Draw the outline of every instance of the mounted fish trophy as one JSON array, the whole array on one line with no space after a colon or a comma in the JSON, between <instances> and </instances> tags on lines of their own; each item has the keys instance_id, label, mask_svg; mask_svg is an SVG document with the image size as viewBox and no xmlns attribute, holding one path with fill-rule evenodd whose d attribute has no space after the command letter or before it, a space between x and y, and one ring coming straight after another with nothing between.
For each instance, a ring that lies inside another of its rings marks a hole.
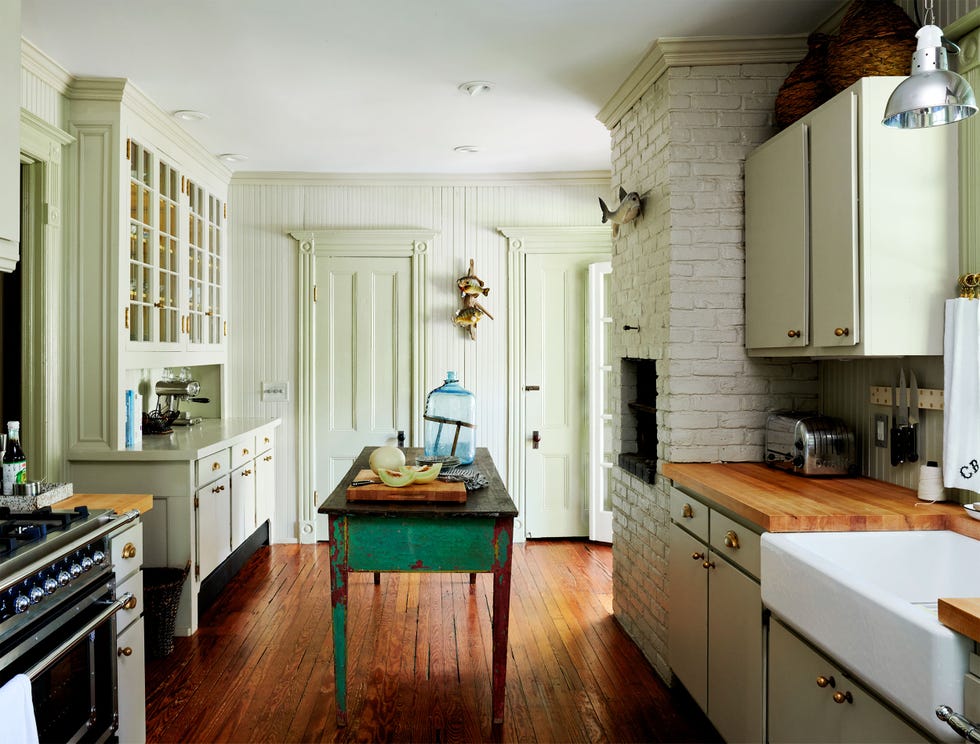
<instances>
[{"instance_id":1,"label":"mounted fish trophy","mask_svg":"<svg viewBox=\"0 0 980 744\"><path fill-rule=\"evenodd\" d=\"M602 212L602 223L604 224L608 221L612 223L612 234L613 238L618 236L620 225L628 223L634 220L642 214L642 198L638 192L626 192L622 185L619 191L620 205L614 210L610 210L600 196L599 201Z\"/></svg>"},{"instance_id":2,"label":"mounted fish trophy","mask_svg":"<svg viewBox=\"0 0 980 744\"><path fill-rule=\"evenodd\" d=\"M474 259L470 258L468 274L456 279L463 307L454 314L453 322L462 328L467 328L471 339L475 340L475 331L477 323L485 316L493 320L493 316L476 300L481 296L487 296L490 290L481 279L475 276Z\"/></svg>"}]
</instances>

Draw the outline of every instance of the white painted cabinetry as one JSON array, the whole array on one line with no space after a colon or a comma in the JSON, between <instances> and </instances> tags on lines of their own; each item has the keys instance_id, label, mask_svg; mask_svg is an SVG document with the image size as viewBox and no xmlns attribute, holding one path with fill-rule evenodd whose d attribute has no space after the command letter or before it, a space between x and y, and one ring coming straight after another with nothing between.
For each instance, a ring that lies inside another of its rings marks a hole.
<instances>
[{"instance_id":1,"label":"white painted cabinetry","mask_svg":"<svg viewBox=\"0 0 980 744\"><path fill-rule=\"evenodd\" d=\"M256 472L258 459L265 467L274 464L274 431L281 421L254 419L207 420L162 438L144 437L142 451L120 450L73 455L70 460L70 476L76 490L106 493L153 493L153 509L143 515L146 565L182 567L191 562L192 572L183 589L176 619L176 635L191 635L197 630L201 583L211 576L231 577L257 545L272 533L257 532L270 517L275 505L274 477L267 468L260 485ZM261 442L264 449L256 455L256 442Z\"/></svg>"},{"instance_id":2,"label":"white painted cabinetry","mask_svg":"<svg viewBox=\"0 0 980 744\"><path fill-rule=\"evenodd\" d=\"M20 99L21 57L20 21L21 15L21 0L0 0L0 271L12 271L19 258L20 224Z\"/></svg>"},{"instance_id":3,"label":"white painted cabinetry","mask_svg":"<svg viewBox=\"0 0 980 744\"><path fill-rule=\"evenodd\" d=\"M116 658L119 720L118 737L122 744L141 743L145 741L145 665L143 603L143 585L141 567L144 561L143 536L143 526L139 521L121 532L110 536L110 558L115 568L117 586L116 597L131 592L134 599L116 614L117 646Z\"/></svg>"},{"instance_id":4,"label":"white painted cabinetry","mask_svg":"<svg viewBox=\"0 0 980 744\"><path fill-rule=\"evenodd\" d=\"M759 535L679 489L672 487L670 502L671 520L671 545L668 566L668 594L671 608L668 624L668 648L670 667L727 742L763 741L765 720L763 660L764 627L759 581Z\"/></svg>"},{"instance_id":5,"label":"white painted cabinetry","mask_svg":"<svg viewBox=\"0 0 980 744\"><path fill-rule=\"evenodd\" d=\"M958 271L956 130L950 127L903 131L882 126L879 121L887 99L902 77L864 78L772 138L749 156L745 166L746 289L746 347L752 356L869 356L942 355L943 301L953 291Z\"/></svg>"},{"instance_id":6,"label":"white painted cabinetry","mask_svg":"<svg viewBox=\"0 0 980 744\"><path fill-rule=\"evenodd\" d=\"M72 390L72 447L120 447L124 445L124 393L128 371L224 364L226 360L226 197L230 172L126 80L77 77L69 90L70 131L77 140L72 147L71 190L78 195L74 229L76 250L70 251L69 296L74 306L85 309L73 323L72 366L79 371Z\"/></svg>"},{"instance_id":7,"label":"white painted cabinetry","mask_svg":"<svg viewBox=\"0 0 980 744\"><path fill-rule=\"evenodd\" d=\"M769 742L776 744L802 742L858 742L868 744L875 742L921 742L929 740L873 696L843 670L797 636L776 619L771 618L769 637L769 678L768 682Z\"/></svg>"}]
</instances>

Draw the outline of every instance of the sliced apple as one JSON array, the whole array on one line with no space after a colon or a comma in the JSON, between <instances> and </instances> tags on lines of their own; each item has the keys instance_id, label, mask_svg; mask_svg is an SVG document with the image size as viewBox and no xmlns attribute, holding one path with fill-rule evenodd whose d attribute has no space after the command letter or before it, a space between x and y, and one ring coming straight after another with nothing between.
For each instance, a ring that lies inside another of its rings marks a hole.
<instances>
[{"instance_id":1,"label":"sliced apple","mask_svg":"<svg viewBox=\"0 0 980 744\"><path fill-rule=\"evenodd\" d=\"M403 487L409 485L415 481L415 473L410 471L406 472L384 468L379 468L378 474L384 484L393 487Z\"/></svg>"},{"instance_id":2,"label":"sliced apple","mask_svg":"<svg viewBox=\"0 0 980 744\"><path fill-rule=\"evenodd\" d=\"M442 462L427 465L403 466L400 469L401 472L414 472L414 482L421 484L432 482L441 472Z\"/></svg>"}]
</instances>

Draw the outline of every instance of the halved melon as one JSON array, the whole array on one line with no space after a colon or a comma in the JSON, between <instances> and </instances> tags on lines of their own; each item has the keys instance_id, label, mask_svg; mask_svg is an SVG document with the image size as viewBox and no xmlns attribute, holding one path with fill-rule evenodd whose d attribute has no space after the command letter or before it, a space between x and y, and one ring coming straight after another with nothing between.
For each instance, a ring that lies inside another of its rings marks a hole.
<instances>
[{"instance_id":1,"label":"halved melon","mask_svg":"<svg viewBox=\"0 0 980 744\"><path fill-rule=\"evenodd\" d=\"M441 472L442 462L425 465L405 466L400 467L400 472L414 472L414 482L421 484L432 482Z\"/></svg>"},{"instance_id":2,"label":"halved melon","mask_svg":"<svg viewBox=\"0 0 980 744\"><path fill-rule=\"evenodd\" d=\"M403 472L386 468L379 468L378 474L384 484L393 487L403 487L409 485L415 481L415 473L410 471L408 472Z\"/></svg>"}]
</instances>

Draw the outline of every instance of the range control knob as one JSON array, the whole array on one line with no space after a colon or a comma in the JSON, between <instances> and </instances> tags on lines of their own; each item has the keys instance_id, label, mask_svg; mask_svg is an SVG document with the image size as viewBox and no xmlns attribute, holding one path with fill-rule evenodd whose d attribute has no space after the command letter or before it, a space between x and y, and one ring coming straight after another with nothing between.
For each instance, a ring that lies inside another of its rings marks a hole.
<instances>
[{"instance_id":1,"label":"range control knob","mask_svg":"<svg viewBox=\"0 0 980 744\"><path fill-rule=\"evenodd\" d=\"M796 455L793 459L793 463L795 467L803 467L805 461L802 455Z\"/></svg>"},{"instance_id":2,"label":"range control knob","mask_svg":"<svg viewBox=\"0 0 980 744\"><path fill-rule=\"evenodd\" d=\"M30 588L29 593L29 599L31 604L36 604L40 602L44 597L45 593L42 587L38 585L35 585Z\"/></svg>"},{"instance_id":3,"label":"range control knob","mask_svg":"<svg viewBox=\"0 0 980 744\"><path fill-rule=\"evenodd\" d=\"M17 614L22 613L26 611L30 605L30 601L27 596L23 594L18 594L15 598L13 602L14 609Z\"/></svg>"},{"instance_id":4,"label":"range control knob","mask_svg":"<svg viewBox=\"0 0 980 744\"><path fill-rule=\"evenodd\" d=\"M92 569L95 564L92 558L88 556L84 556L81 560L81 564L82 570L87 572Z\"/></svg>"},{"instance_id":5,"label":"range control knob","mask_svg":"<svg viewBox=\"0 0 980 744\"><path fill-rule=\"evenodd\" d=\"M92 553L91 559L96 565L100 565L104 563L106 557L104 552L100 550L97 550Z\"/></svg>"},{"instance_id":6,"label":"range control knob","mask_svg":"<svg viewBox=\"0 0 980 744\"><path fill-rule=\"evenodd\" d=\"M71 576L67 570L62 569L57 576L57 581L61 586L65 586L69 584L71 580Z\"/></svg>"},{"instance_id":7,"label":"range control knob","mask_svg":"<svg viewBox=\"0 0 980 744\"><path fill-rule=\"evenodd\" d=\"M58 589L59 585L57 579L51 576L49 576L44 579L43 590L48 594L52 594Z\"/></svg>"},{"instance_id":8,"label":"range control knob","mask_svg":"<svg viewBox=\"0 0 980 744\"><path fill-rule=\"evenodd\" d=\"M69 567L69 571L72 578L77 578L83 573L82 568L80 564L74 561Z\"/></svg>"}]
</instances>

